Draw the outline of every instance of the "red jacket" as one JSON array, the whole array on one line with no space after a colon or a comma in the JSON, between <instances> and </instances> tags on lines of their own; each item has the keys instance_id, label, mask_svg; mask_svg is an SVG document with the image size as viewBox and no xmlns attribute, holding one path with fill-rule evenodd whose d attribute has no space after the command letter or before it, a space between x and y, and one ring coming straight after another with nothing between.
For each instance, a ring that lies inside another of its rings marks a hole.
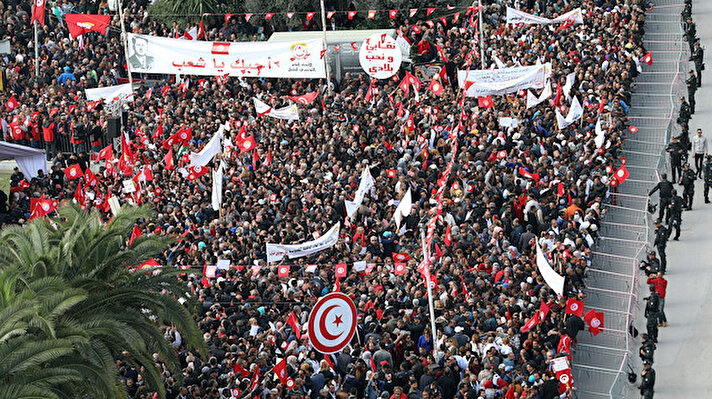
<instances>
[{"instance_id":1,"label":"red jacket","mask_svg":"<svg viewBox=\"0 0 712 399\"><path fill-rule=\"evenodd\" d=\"M661 277L662 278L655 278L649 277L647 280L647 284L651 284L655 286L656 291L659 295L661 299L664 299L666 295L667 280Z\"/></svg>"}]
</instances>

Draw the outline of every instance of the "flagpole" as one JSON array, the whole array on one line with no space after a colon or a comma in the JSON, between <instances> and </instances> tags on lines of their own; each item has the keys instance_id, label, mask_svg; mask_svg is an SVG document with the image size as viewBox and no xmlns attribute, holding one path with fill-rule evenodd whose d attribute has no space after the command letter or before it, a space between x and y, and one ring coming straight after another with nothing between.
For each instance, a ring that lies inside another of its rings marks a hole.
<instances>
[{"instance_id":1,"label":"flagpole","mask_svg":"<svg viewBox=\"0 0 712 399\"><path fill-rule=\"evenodd\" d=\"M478 22L480 51L481 69L485 69L485 52L483 36L483 10L482 1L478 0Z\"/></svg>"},{"instance_id":2,"label":"flagpole","mask_svg":"<svg viewBox=\"0 0 712 399\"><path fill-rule=\"evenodd\" d=\"M36 79L39 79L39 57L38 36L38 21L34 19L34 26L35 54L35 71Z\"/></svg>"},{"instance_id":3,"label":"flagpole","mask_svg":"<svg viewBox=\"0 0 712 399\"><path fill-rule=\"evenodd\" d=\"M124 21L123 13L122 0L117 0L121 27L122 35L122 39L124 46L126 63L129 83L133 91L133 83L131 71L131 66L129 61L128 50L128 39Z\"/></svg>"},{"instance_id":4,"label":"flagpole","mask_svg":"<svg viewBox=\"0 0 712 399\"><path fill-rule=\"evenodd\" d=\"M326 80L327 90L329 94L331 94L331 90L329 82L330 76L330 70L328 60L328 50L326 30L326 18L325 11L324 0L320 0L321 14L323 39L324 55L324 59L326 74Z\"/></svg>"},{"instance_id":5,"label":"flagpole","mask_svg":"<svg viewBox=\"0 0 712 399\"><path fill-rule=\"evenodd\" d=\"M428 297L429 312L430 316L431 326L431 332L433 343L433 349L436 349L435 345L437 340L435 317L433 300L431 284L430 273L429 260L429 256L426 244L425 230L423 229L421 232L422 248L423 256L425 264L424 266L426 269L425 276L426 274L426 282Z\"/></svg>"}]
</instances>

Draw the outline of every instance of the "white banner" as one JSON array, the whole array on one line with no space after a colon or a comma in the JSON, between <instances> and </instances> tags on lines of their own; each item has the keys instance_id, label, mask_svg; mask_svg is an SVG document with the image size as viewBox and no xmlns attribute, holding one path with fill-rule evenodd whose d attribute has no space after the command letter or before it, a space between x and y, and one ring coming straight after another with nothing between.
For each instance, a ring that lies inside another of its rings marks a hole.
<instances>
[{"instance_id":1,"label":"white banner","mask_svg":"<svg viewBox=\"0 0 712 399\"><path fill-rule=\"evenodd\" d=\"M352 201L345 200L345 204L347 216L351 218L355 215L362 203L365 195L367 191L374 187L375 183L370 172L369 167L365 167L362 172L359 186L354 196L354 200Z\"/></svg>"},{"instance_id":2,"label":"white banner","mask_svg":"<svg viewBox=\"0 0 712 399\"><path fill-rule=\"evenodd\" d=\"M212 207L214 211L219 212L222 201L223 181L223 163L221 162L216 172L214 169L212 172L212 186L211 201ZM218 268L220 268L220 259L218 262Z\"/></svg>"},{"instance_id":3,"label":"white banner","mask_svg":"<svg viewBox=\"0 0 712 399\"><path fill-rule=\"evenodd\" d=\"M306 256L326 249L334 245L338 242L340 230L340 223L337 223L325 234L315 240L299 244L290 245L266 243L267 263L276 262L282 260L285 256L290 259Z\"/></svg>"},{"instance_id":4,"label":"white banner","mask_svg":"<svg viewBox=\"0 0 712 399\"><path fill-rule=\"evenodd\" d=\"M507 7L506 22L509 24L538 24L543 25L550 24L563 23L583 24L583 15L580 8L575 9L564 14L556 18L552 19L541 17L531 14L509 7Z\"/></svg>"},{"instance_id":5,"label":"white banner","mask_svg":"<svg viewBox=\"0 0 712 399\"><path fill-rule=\"evenodd\" d=\"M541 65L485 70L458 71L458 82L460 88L465 88L467 97L482 97L490 95L502 95L531 88L540 89L544 87L551 74L551 63Z\"/></svg>"},{"instance_id":6,"label":"white banner","mask_svg":"<svg viewBox=\"0 0 712 399\"><path fill-rule=\"evenodd\" d=\"M106 104L110 103L119 99L132 98L133 96L133 92L131 84L128 83L119 85L89 89L84 90L87 101L97 101L103 99Z\"/></svg>"},{"instance_id":7,"label":"white banner","mask_svg":"<svg viewBox=\"0 0 712 399\"><path fill-rule=\"evenodd\" d=\"M412 202L411 191L410 186L397 206L394 214L394 218L398 229L400 229L400 224L404 218L409 216L411 212L412 208Z\"/></svg>"},{"instance_id":8,"label":"white banner","mask_svg":"<svg viewBox=\"0 0 712 399\"><path fill-rule=\"evenodd\" d=\"M559 295L563 295L565 278L557 273L550 265L546 257L543 253L539 244L537 242L536 247L537 252L536 255L536 261L538 269L544 280L552 289L556 293Z\"/></svg>"},{"instance_id":9,"label":"white banner","mask_svg":"<svg viewBox=\"0 0 712 399\"><path fill-rule=\"evenodd\" d=\"M264 116L270 116L276 118L290 121L299 119L299 114L297 106L294 104L278 109L274 109L267 104L258 99L253 97L254 106L258 114Z\"/></svg>"},{"instance_id":10,"label":"white banner","mask_svg":"<svg viewBox=\"0 0 712 399\"><path fill-rule=\"evenodd\" d=\"M322 39L317 39L277 42L216 42L185 40L134 34L128 34L128 61L132 72L144 73L212 76L224 75L275 78L326 78L325 64L320 54L323 49Z\"/></svg>"}]
</instances>

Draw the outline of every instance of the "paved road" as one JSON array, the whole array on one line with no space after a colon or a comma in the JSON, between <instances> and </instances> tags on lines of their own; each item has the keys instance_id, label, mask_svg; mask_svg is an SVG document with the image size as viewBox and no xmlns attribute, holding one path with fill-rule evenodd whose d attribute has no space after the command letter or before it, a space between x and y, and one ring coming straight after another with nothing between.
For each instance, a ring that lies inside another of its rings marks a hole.
<instances>
[{"instance_id":1,"label":"paved road","mask_svg":"<svg viewBox=\"0 0 712 399\"><path fill-rule=\"evenodd\" d=\"M666 303L666 313L669 320L668 327L660 329L658 346L654 367L657 374L655 399L712 398L712 204L704 204L702 182L698 181L692 211L684 212L681 238L679 242L671 241L668 247L668 287ZM701 127L708 140L712 140L712 64L712 23L712 0L694 0L693 14L702 44L707 50L706 58L711 68L703 72L703 86L697 93L696 113L690 123L691 132Z\"/></svg>"}]
</instances>

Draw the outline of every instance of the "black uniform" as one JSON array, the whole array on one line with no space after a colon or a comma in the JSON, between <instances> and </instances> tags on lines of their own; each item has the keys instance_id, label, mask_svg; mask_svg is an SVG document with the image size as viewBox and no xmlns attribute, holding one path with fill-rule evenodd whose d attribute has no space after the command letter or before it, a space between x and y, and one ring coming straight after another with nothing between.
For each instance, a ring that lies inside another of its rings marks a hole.
<instances>
[{"instance_id":1,"label":"black uniform","mask_svg":"<svg viewBox=\"0 0 712 399\"><path fill-rule=\"evenodd\" d=\"M650 368L651 369L645 370L641 373L641 382L640 391L643 399L653 399L655 379L655 373L654 369Z\"/></svg>"},{"instance_id":2,"label":"black uniform","mask_svg":"<svg viewBox=\"0 0 712 399\"><path fill-rule=\"evenodd\" d=\"M660 191L659 198L660 196L658 221L662 221L665 212L669 212L668 206L670 202L672 196L673 184L665 178L661 181L650 191L648 195L651 196L657 191Z\"/></svg>"},{"instance_id":3,"label":"black uniform","mask_svg":"<svg viewBox=\"0 0 712 399\"><path fill-rule=\"evenodd\" d=\"M691 56L689 60L695 62L695 68L697 77L696 81L697 87L701 87L701 73L704 68L704 51L697 41L693 49L691 49Z\"/></svg>"},{"instance_id":4,"label":"black uniform","mask_svg":"<svg viewBox=\"0 0 712 399\"><path fill-rule=\"evenodd\" d=\"M639 352L640 357L643 362L647 361L653 364L654 360L654 353L656 349L656 346L654 342L648 338L641 345ZM648 334L643 334L646 336Z\"/></svg>"},{"instance_id":5,"label":"black uniform","mask_svg":"<svg viewBox=\"0 0 712 399\"><path fill-rule=\"evenodd\" d=\"M689 130L689 121L691 118L691 111L689 103L686 101L682 101L680 107L679 116L677 120L677 123L684 127L687 130Z\"/></svg>"},{"instance_id":6,"label":"black uniform","mask_svg":"<svg viewBox=\"0 0 712 399\"><path fill-rule=\"evenodd\" d=\"M646 327L648 336L653 342L657 342L658 330L658 316L659 306L660 302L659 295L653 290L648 298L646 298L647 301L645 311L645 316L647 319Z\"/></svg>"},{"instance_id":7,"label":"black uniform","mask_svg":"<svg viewBox=\"0 0 712 399\"><path fill-rule=\"evenodd\" d=\"M692 204L694 196L694 182L696 179L696 175L694 171L688 167L682 173L681 183L684 187L683 192L683 207L688 210L692 210Z\"/></svg>"},{"instance_id":8,"label":"black uniform","mask_svg":"<svg viewBox=\"0 0 712 399\"><path fill-rule=\"evenodd\" d=\"M695 104L696 106L695 98L695 94L698 86L698 82L696 77L692 71L691 71L689 76L686 82L688 94L688 99L690 106L690 110L691 114L695 114Z\"/></svg>"},{"instance_id":9,"label":"black uniform","mask_svg":"<svg viewBox=\"0 0 712 399\"><path fill-rule=\"evenodd\" d=\"M680 232L680 228L682 220L682 213L684 205L684 199L678 195L675 195L671 200L669 218L666 222L668 226L670 232L668 234L672 233L672 229L675 229L676 234L673 240L679 240Z\"/></svg>"},{"instance_id":10,"label":"black uniform","mask_svg":"<svg viewBox=\"0 0 712 399\"><path fill-rule=\"evenodd\" d=\"M674 140L668 144L666 150L669 154L671 166L672 181L677 181L676 176L681 176L682 168L682 164L683 158L687 151L678 140Z\"/></svg>"},{"instance_id":11,"label":"black uniform","mask_svg":"<svg viewBox=\"0 0 712 399\"><path fill-rule=\"evenodd\" d=\"M709 196L709 188L712 187L712 162L709 158L705 163L704 168L704 191L705 203L710 203Z\"/></svg>"},{"instance_id":12,"label":"black uniform","mask_svg":"<svg viewBox=\"0 0 712 399\"><path fill-rule=\"evenodd\" d=\"M657 248L660 259L660 272L665 273L666 271L666 253L665 253L668 237L669 239L670 232L665 226L661 225L655 230L655 237L654 244Z\"/></svg>"},{"instance_id":13,"label":"black uniform","mask_svg":"<svg viewBox=\"0 0 712 399\"><path fill-rule=\"evenodd\" d=\"M647 277L650 277L651 275L655 275L659 272L661 272L661 267L660 260L656 257L648 257L646 260L642 261L641 269L643 269Z\"/></svg>"}]
</instances>

